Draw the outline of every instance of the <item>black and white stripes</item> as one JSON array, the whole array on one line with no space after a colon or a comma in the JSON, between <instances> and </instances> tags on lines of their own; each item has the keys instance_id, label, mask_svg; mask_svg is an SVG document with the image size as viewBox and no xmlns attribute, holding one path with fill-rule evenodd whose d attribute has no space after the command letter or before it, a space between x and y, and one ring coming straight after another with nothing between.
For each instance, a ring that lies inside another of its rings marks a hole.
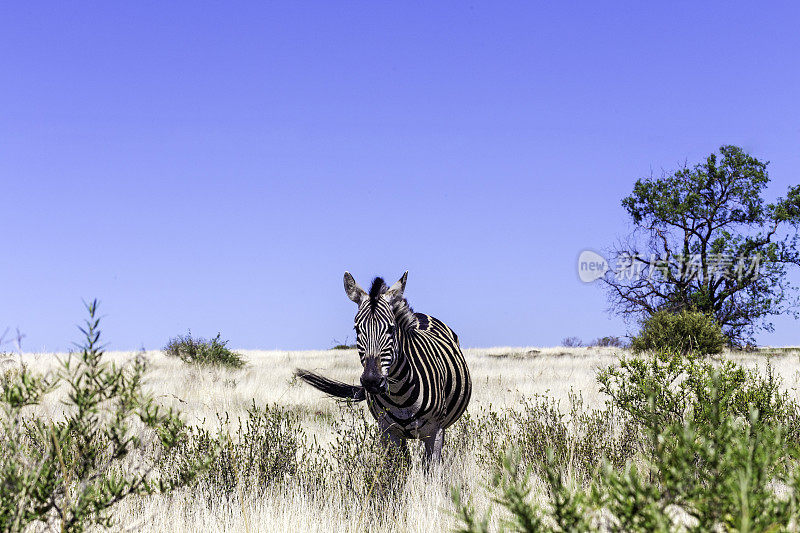
<instances>
[{"instance_id":1,"label":"black and white stripes","mask_svg":"<svg viewBox=\"0 0 800 533\"><path fill-rule=\"evenodd\" d=\"M408 272L389 289L381 278L375 279L368 293L358 286L349 273L345 273L344 282L346 293L359 307L354 321L357 339L357 346L363 369L360 387L331 380L306 371L298 370L297 375L306 382L329 395L358 401L366 399L369 409L380 425L385 436L404 448L407 438L420 438L425 444L427 459L439 458L444 438L444 431L463 414L470 400L471 386L469 372L455 333L442 322L432 316L413 312L403 295Z\"/></svg>"}]
</instances>

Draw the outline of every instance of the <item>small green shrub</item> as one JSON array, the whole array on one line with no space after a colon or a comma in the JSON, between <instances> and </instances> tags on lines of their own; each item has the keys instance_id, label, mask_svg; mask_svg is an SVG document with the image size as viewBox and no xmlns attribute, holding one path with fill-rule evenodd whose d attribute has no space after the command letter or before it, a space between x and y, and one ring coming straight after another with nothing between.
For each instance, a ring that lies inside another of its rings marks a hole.
<instances>
[{"instance_id":1,"label":"small green shrub","mask_svg":"<svg viewBox=\"0 0 800 533\"><path fill-rule=\"evenodd\" d=\"M606 336L595 339L589 344L594 347L614 347L621 348L625 347L625 343L617 336Z\"/></svg>"},{"instance_id":2,"label":"small green shrub","mask_svg":"<svg viewBox=\"0 0 800 533\"><path fill-rule=\"evenodd\" d=\"M164 349L166 355L179 358L183 361L190 364L217 366L238 369L246 365L242 355L227 348L228 341L222 341L219 334L209 341L202 338L193 338L190 331L187 335L170 339Z\"/></svg>"},{"instance_id":3,"label":"small green shrub","mask_svg":"<svg viewBox=\"0 0 800 533\"><path fill-rule=\"evenodd\" d=\"M336 339L333 339L333 346L329 349L334 350L342 350L357 349L357 344L348 344L348 338L345 338L344 343Z\"/></svg>"},{"instance_id":4,"label":"small green shrub","mask_svg":"<svg viewBox=\"0 0 800 533\"><path fill-rule=\"evenodd\" d=\"M304 446L305 436L296 414L277 406L258 407L254 401L244 420L239 420L237 428L231 429L229 420L221 418L219 428L215 433L199 427L192 427L181 443L160 465L163 471L170 473L181 466L186 458L207 455L212 457L208 470L195 481L212 496L223 495L227 497L234 495L237 488L242 487L249 492L254 491L262 492L274 485L296 478L301 460L306 450Z\"/></svg>"},{"instance_id":5,"label":"small green shrub","mask_svg":"<svg viewBox=\"0 0 800 533\"><path fill-rule=\"evenodd\" d=\"M641 433L632 421L624 416L622 411L612 406L589 410L585 408L581 396L570 392L566 411L555 401L541 394L522 399L520 409L500 411L482 409L471 414L467 413L448 430L448 443L443 452L445 462L459 462L473 452L483 468L491 468L505 450L514 450L521 464L539 475L543 475L542 467L550 453L563 465L568 465L575 478L585 482L589 481L605 459L617 466L622 465L635 454Z\"/></svg>"},{"instance_id":6,"label":"small green shrub","mask_svg":"<svg viewBox=\"0 0 800 533\"><path fill-rule=\"evenodd\" d=\"M720 353L728 341L717 322L710 316L700 312L685 310L677 313L673 313L666 311L660 311L652 315L643 322L640 333L632 339L631 347L635 353L653 350L670 350L685 354L692 352L700 354L715 354Z\"/></svg>"},{"instance_id":7,"label":"small green shrub","mask_svg":"<svg viewBox=\"0 0 800 533\"><path fill-rule=\"evenodd\" d=\"M332 426L334 437L329 445L322 447L303 430L301 415L296 410L276 405L260 407L253 404L238 424L220 416L219 428L211 431L196 427L190 429L178 447L159 464L160 470L167 477L195 456L212 456L209 468L194 480L192 489L202 496L210 507L246 494L269 494L300 490L312 501L337 501L360 515L360 524L367 530L385 529L392 519L384 510L389 506L398 504L404 496L404 487L411 466L410 453L385 446L376 423L362 406L343 404L338 406L338 416L327 422Z\"/></svg>"},{"instance_id":8,"label":"small green shrub","mask_svg":"<svg viewBox=\"0 0 800 533\"><path fill-rule=\"evenodd\" d=\"M95 525L112 527L111 508L131 495L145 495L166 491L185 485L205 467L203 455L196 455L185 461L169 475L160 475L156 468L159 454L169 453L184 437L186 429L177 411L161 409L141 388L147 362L138 357L132 364L121 367L103 362L96 301L87 305L89 316L84 329L85 341L79 354L62 361L57 375L36 375L23 365L18 372L5 372L0 383L0 531L56 530L74 532L85 531ZM53 419L29 413L27 407L38 404L57 386L66 388L65 415Z\"/></svg>"},{"instance_id":9,"label":"small green shrub","mask_svg":"<svg viewBox=\"0 0 800 533\"><path fill-rule=\"evenodd\" d=\"M587 493L572 485L569 481L556 457L552 454L548 454L542 466L540 478L544 486L544 504L534 503L532 478L533 470L522 466L520 457L510 452L498 455L492 470L493 474L488 486L492 502L508 510L507 517L500 519L501 530L526 533L558 533L592 531L591 501ZM459 522L456 533L487 533L492 530L489 526L489 513L479 516L471 501L463 499L459 490L454 488L450 494L456 508L455 515Z\"/></svg>"},{"instance_id":10,"label":"small green shrub","mask_svg":"<svg viewBox=\"0 0 800 533\"><path fill-rule=\"evenodd\" d=\"M544 396L522 399L522 410L511 410L508 416L512 422L511 430L504 433L508 435L508 446L495 448L494 457L496 461L496 449L514 449L524 465L530 465L537 474L543 475L542 465L547 463L549 454L553 456L563 465L569 464L576 478L586 481L591 478L604 459L620 466L631 457L635 447L632 443L636 438L637 434L628 421L619 416L619 411L614 406L603 409L585 410L582 397L570 392L568 411L564 415L558 403Z\"/></svg>"}]
</instances>

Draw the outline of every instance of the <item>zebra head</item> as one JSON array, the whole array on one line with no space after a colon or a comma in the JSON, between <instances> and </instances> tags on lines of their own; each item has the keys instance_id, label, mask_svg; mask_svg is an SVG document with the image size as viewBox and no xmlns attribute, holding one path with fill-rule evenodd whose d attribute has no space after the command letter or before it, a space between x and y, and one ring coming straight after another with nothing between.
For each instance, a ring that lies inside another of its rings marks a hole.
<instances>
[{"instance_id":1,"label":"zebra head","mask_svg":"<svg viewBox=\"0 0 800 533\"><path fill-rule=\"evenodd\" d=\"M388 389L388 373L398 356L398 343L396 333L396 321L393 307L402 300L408 272L403 275L398 282L388 288L381 277L375 278L368 293L357 284L349 272L344 273L344 287L349 298L359 306L354 322L357 340L356 344L363 368L363 372L360 380L366 391L372 394L386 393Z\"/></svg>"}]
</instances>

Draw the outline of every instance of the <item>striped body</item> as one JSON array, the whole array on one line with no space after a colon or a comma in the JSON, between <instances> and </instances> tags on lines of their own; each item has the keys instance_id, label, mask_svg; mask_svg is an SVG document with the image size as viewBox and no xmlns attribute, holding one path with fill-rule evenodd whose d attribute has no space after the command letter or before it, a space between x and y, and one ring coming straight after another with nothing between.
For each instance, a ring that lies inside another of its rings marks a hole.
<instances>
[{"instance_id":1,"label":"striped body","mask_svg":"<svg viewBox=\"0 0 800 533\"><path fill-rule=\"evenodd\" d=\"M457 335L441 321L428 315L416 313L417 327L397 328L398 356L387 370L388 382L388 393L375 395L367 393L367 402L371 413L379 421L383 416L389 421L388 430L397 437L416 438L428 436L436 429L445 429L454 423L465 411L471 396L471 383L468 369L459 345Z\"/></svg>"}]
</instances>

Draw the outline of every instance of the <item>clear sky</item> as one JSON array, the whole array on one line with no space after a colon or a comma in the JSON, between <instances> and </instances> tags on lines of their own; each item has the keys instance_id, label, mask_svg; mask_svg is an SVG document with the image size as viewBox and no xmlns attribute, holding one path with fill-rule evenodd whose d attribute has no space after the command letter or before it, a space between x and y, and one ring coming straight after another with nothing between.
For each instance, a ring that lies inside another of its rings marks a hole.
<instances>
[{"instance_id":1,"label":"clear sky","mask_svg":"<svg viewBox=\"0 0 800 533\"><path fill-rule=\"evenodd\" d=\"M27 350L68 350L84 315L81 299L99 298L105 318L104 334L112 349L161 348L170 336L187 332L208 337L220 332L237 348L327 348L351 335L355 306L344 295L341 275L348 269L363 286L378 274L392 282L409 269L407 296L415 309L442 318L459 334L463 346L556 345L566 336L593 337L626 332L623 322L605 313L606 299L600 287L579 282L576 258L584 248L603 249L630 229L620 203L637 178L698 161L723 144L737 144L770 163L770 199L800 181L800 6L795 2L366 2L161 3L157 2L4 3L0 9L0 229L0 329L20 327ZM781 317L774 333L758 337L763 344L799 344L798 322Z\"/></svg>"}]
</instances>

